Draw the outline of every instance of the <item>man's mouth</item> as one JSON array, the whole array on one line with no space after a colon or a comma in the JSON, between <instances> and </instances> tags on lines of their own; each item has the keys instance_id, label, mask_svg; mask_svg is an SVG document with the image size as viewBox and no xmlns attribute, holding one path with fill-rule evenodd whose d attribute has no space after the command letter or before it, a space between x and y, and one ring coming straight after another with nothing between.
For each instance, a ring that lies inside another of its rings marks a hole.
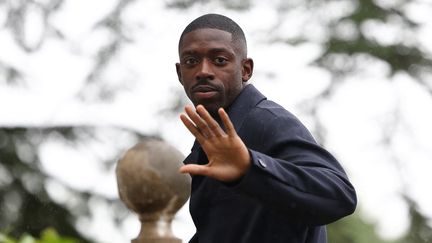
<instances>
[{"instance_id":1,"label":"man's mouth","mask_svg":"<svg viewBox=\"0 0 432 243\"><path fill-rule=\"evenodd\" d=\"M199 85L195 86L192 90L194 92L209 92L216 91L218 90L214 87L209 85Z\"/></svg>"},{"instance_id":2,"label":"man's mouth","mask_svg":"<svg viewBox=\"0 0 432 243\"><path fill-rule=\"evenodd\" d=\"M216 95L218 91L215 87L207 85L198 85L192 89L192 91L197 99L206 99L211 98L215 95Z\"/></svg>"}]
</instances>

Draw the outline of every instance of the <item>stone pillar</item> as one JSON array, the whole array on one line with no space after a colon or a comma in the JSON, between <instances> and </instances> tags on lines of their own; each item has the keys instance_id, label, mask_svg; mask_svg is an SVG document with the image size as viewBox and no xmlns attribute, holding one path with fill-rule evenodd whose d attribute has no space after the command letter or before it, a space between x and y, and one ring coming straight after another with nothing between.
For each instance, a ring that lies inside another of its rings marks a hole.
<instances>
[{"instance_id":1,"label":"stone pillar","mask_svg":"<svg viewBox=\"0 0 432 243\"><path fill-rule=\"evenodd\" d=\"M178 150L163 141L155 139L150 139L139 143L127 151L123 157L118 162L116 170L118 189L120 198L128 208L138 214L141 225L141 229L137 238L131 241L133 243L181 243L181 240L174 236L171 229L171 223L176 213L184 204L187 200L190 194L190 187L191 179L189 175L182 174L178 172L184 157Z\"/></svg>"}]
</instances>

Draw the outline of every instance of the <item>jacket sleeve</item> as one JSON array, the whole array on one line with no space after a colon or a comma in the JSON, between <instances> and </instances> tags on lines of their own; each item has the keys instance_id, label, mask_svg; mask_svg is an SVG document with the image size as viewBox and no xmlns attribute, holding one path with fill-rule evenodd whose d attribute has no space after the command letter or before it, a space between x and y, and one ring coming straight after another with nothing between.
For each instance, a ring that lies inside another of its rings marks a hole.
<instances>
[{"instance_id":1,"label":"jacket sleeve","mask_svg":"<svg viewBox=\"0 0 432 243\"><path fill-rule=\"evenodd\" d=\"M294 117L287 117L273 117L269 119L261 119L262 124L252 124L251 127L256 127L253 134L247 134L243 136L251 155L251 166L243 178L231 188L239 193L243 193L260 201L263 205L286 215L299 222L309 225L321 225L330 223L354 212L357 201L355 190L349 181L342 167L332 155L316 143L306 128Z\"/></svg>"}]
</instances>

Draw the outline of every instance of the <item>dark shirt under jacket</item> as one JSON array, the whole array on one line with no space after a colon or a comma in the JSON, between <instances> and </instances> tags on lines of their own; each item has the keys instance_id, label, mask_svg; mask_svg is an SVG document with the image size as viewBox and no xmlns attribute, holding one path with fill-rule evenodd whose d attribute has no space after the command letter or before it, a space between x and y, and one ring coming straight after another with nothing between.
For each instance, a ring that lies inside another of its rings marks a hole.
<instances>
[{"instance_id":1,"label":"dark shirt under jacket","mask_svg":"<svg viewBox=\"0 0 432 243\"><path fill-rule=\"evenodd\" d=\"M323 243L327 242L325 225L354 212L356 205L356 194L343 169L333 156L317 144L309 132L296 117L279 105L266 99L253 85L247 85L227 111L238 134L249 149L252 159L250 168L242 179L234 184L228 184L207 177L192 176L192 192L190 202L190 212L197 230L190 242L213 243ZM184 162L206 164L208 160L200 145L195 142L191 152Z\"/></svg>"}]
</instances>

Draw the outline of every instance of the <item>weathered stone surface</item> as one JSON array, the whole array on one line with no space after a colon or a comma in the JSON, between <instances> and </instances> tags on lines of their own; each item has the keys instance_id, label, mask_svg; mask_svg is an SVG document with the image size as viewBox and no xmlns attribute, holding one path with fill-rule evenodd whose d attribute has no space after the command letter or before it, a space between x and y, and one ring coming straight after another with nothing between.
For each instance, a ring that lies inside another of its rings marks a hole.
<instances>
[{"instance_id":1,"label":"weathered stone surface","mask_svg":"<svg viewBox=\"0 0 432 243\"><path fill-rule=\"evenodd\" d=\"M171 227L171 222L175 214L184 204L187 200L190 194L190 186L191 180L189 175L185 175L178 172L184 158L184 156L176 149L162 140L150 139L139 143L127 151L123 157L118 162L116 170L118 189L120 198L125 204L130 209L137 213L141 222L141 230L137 238L131 241L134 243L180 243L181 241L172 234Z\"/></svg>"}]
</instances>

